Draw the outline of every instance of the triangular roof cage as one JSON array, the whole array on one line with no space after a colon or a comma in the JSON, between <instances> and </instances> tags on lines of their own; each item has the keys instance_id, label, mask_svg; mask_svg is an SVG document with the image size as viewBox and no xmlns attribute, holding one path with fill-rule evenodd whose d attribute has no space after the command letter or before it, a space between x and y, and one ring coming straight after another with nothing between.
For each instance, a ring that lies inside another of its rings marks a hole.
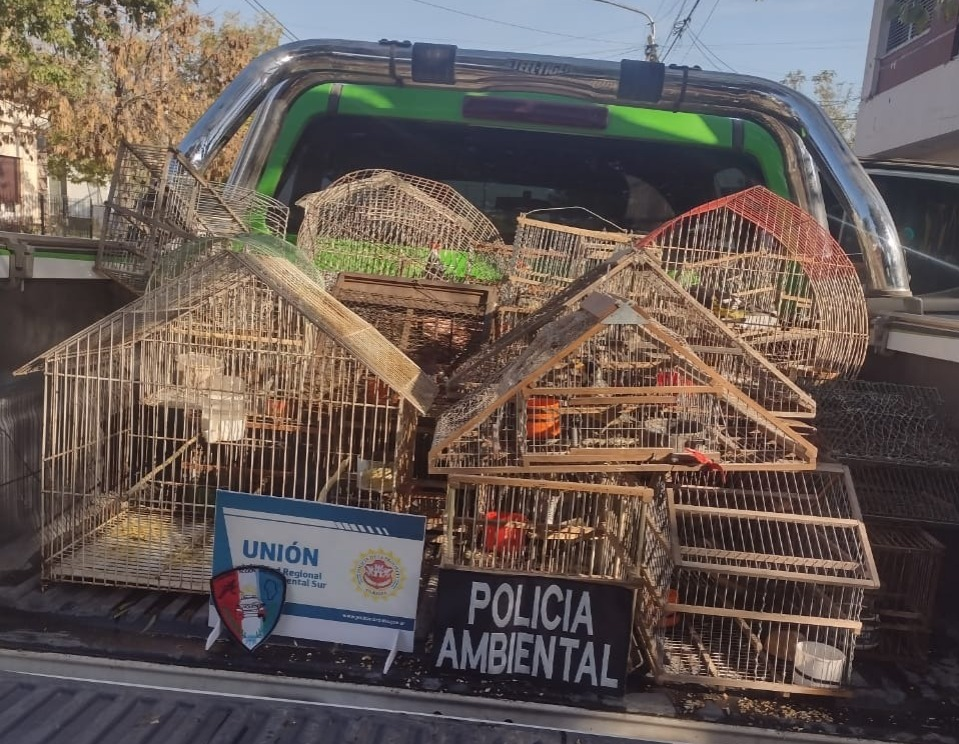
<instances>
[{"instance_id":1,"label":"triangular roof cage","mask_svg":"<svg viewBox=\"0 0 959 744\"><path fill-rule=\"evenodd\" d=\"M302 196L296 204L304 210L304 218L298 232L297 244L321 269L388 276L437 279L475 283L498 283L503 277L498 265L505 250L501 235L489 218L453 188L441 182L388 170L361 170L345 174L323 190Z\"/></svg>"},{"instance_id":2,"label":"triangular roof cage","mask_svg":"<svg viewBox=\"0 0 959 744\"><path fill-rule=\"evenodd\" d=\"M423 414L428 410L437 392L435 384L421 369L385 338L379 331L326 292L291 262L279 257L224 251L197 265L194 270L149 292L108 316L43 353L17 370L14 374L25 374L43 370L46 360L72 354L79 364L85 356L94 356L98 351L136 342L158 326L173 320L208 302L215 301L219 293L235 285L239 275L252 275L301 313L305 319L333 342L341 345L384 382Z\"/></svg>"},{"instance_id":3,"label":"triangular roof cage","mask_svg":"<svg viewBox=\"0 0 959 744\"><path fill-rule=\"evenodd\" d=\"M495 342L469 358L459 367L449 381L450 387L483 385L497 378L505 365L527 347L542 328L560 315L574 311L584 297L593 292L603 292L629 300L685 343L701 359L772 414L784 417L809 418L815 415L816 405L814 399L709 310L698 302L661 268L649 253L628 249L620 251L579 278Z\"/></svg>"},{"instance_id":4,"label":"triangular roof cage","mask_svg":"<svg viewBox=\"0 0 959 744\"><path fill-rule=\"evenodd\" d=\"M566 314L542 328L531 344L490 383L479 387L445 411L438 419L429 463L435 472L466 473L536 473L663 470L688 466L687 457L717 464L726 469L808 469L815 466L816 449L785 422L769 414L709 367L642 308L595 293L584 300L581 309Z\"/></svg>"},{"instance_id":5,"label":"triangular roof cage","mask_svg":"<svg viewBox=\"0 0 959 744\"><path fill-rule=\"evenodd\" d=\"M813 383L831 379L855 377L863 366L868 345L869 321L862 285L851 261L842 248L811 215L763 187L758 186L697 207L663 225L638 243L638 248L654 251L665 269L702 304L720 316L735 333L763 353L792 379Z\"/></svg>"}]
</instances>

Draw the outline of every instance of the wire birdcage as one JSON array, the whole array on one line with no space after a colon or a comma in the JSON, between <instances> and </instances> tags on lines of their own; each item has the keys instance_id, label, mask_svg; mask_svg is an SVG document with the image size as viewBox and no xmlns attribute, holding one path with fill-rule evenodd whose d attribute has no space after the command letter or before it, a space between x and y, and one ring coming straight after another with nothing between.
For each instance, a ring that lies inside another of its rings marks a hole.
<instances>
[{"instance_id":1,"label":"wire birdcage","mask_svg":"<svg viewBox=\"0 0 959 744\"><path fill-rule=\"evenodd\" d=\"M815 467L816 449L783 420L770 415L720 376L640 308L604 295L589 295L579 308L542 327L530 345L496 375L495 381L479 386L440 414L429 459L432 471L453 473L541 473L664 470L679 468L773 469L800 470Z\"/></svg>"},{"instance_id":2,"label":"wire birdcage","mask_svg":"<svg viewBox=\"0 0 959 744\"><path fill-rule=\"evenodd\" d=\"M322 270L386 276L484 284L495 284L502 280L505 246L493 223L479 210L449 185L419 177L386 170L363 170L346 174L321 191L306 195L296 202L305 212L296 243Z\"/></svg>"},{"instance_id":3,"label":"wire birdcage","mask_svg":"<svg viewBox=\"0 0 959 744\"><path fill-rule=\"evenodd\" d=\"M410 478L418 417L428 409L437 389L424 373L374 328L317 286L309 277L283 258L223 251L50 350L17 372L44 371L46 436L42 486L43 522L41 537L44 579L207 592L214 496L219 489L392 510L396 494Z\"/></svg>"},{"instance_id":4,"label":"wire birdcage","mask_svg":"<svg viewBox=\"0 0 959 744\"><path fill-rule=\"evenodd\" d=\"M863 594L879 585L875 563L847 470L838 466L825 466L816 471L796 473L677 474L668 500L673 526L675 571L667 604L649 652L659 680L782 691L828 692L838 690L849 678L856 637L860 631Z\"/></svg>"},{"instance_id":5,"label":"wire birdcage","mask_svg":"<svg viewBox=\"0 0 959 744\"><path fill-rule=\"evenodd\" d=\"M450 381L450 387L469 389L479 384L488 383L497 377L506 363L527 348L539 331L551 321L576 309L583 298L592 292L602 292L633 302L694 352L702 361L772 414L792 418L807 418L814 415L816 408L814 399L693 298L662 270L649 254L628 249L617 253L574 281L532 313L515 316L516 325L507 331L501 327L496 341L468 359L458 368Z\"/></svg>"},{"instance_id":6,"label":"wire birdcage","mask_svg":"<svg viewBox=\"0 0 959 744\"><path fill-rule=\"evenodd\" d=\"M193 169L178 151L172 148L154 147L123 142L120 146L108 198L104 206L104 220L97 260L97 270L136 292L142 292L158 260L164 255L199 237L219 237L250 233L285 236L289 209L279 201L250 189L233 184L209 182Z\"/></svg>"},{"instance_id":7,"label":"wire birdcage","mask_svg":"<svg viewBox=\"0 0 959 744\"><path fill-rule=\"evenodd\" d=\"M818 407L816 424L822 449L834 458L845 461L863 461L905 465L953 467L959 462L959 442L948 426L943 414L944 402L935 388L856 380L843 380L821 385L815 391Z\"/></svg>"},{"instance_id":8,"label":"wire birdcage","mask_svg":"<svg viewBox=\"0 0 959 744\"><path fill-rule=\"evenodd\" d=\"M698 300L793 379L816 383L832 379L856 377L864 362L868 343L869 324L863 289L853 264L838 244L814 218L790 202L759 186L694 208L662 226L638 243L638 249L654 251L662 262L662 267Z\"/></svg>"},{"instance_id":9,"label":"wire birdcage","mask_svg":"<svg viewBox=\"0 0 959 744\"><path fill-rule=\"evenodd\" d=\"M598 231L533 218L523 213L517 219L517 227L513 244L513 253L510 270L510 282L515 285L517 300L523 308L534 309L575 280L609 258L618 250L631 244L635 236L622 229Z\"/></svg>"},{"instance_id":10,"label":"wire birdcage","mask_svg":"<svg viewBox=\"0 0 959 744\"><path fill-rule=\"evenodd\" d=\"M916 663L924 660L928 652L929 638L932 628L939 582L945 551L944 546L926 531L916 526L884 524L869 522L868 531L874 553L881 586L875 596L875 608L879 615L878 644L876 654L885 658Z\"/></svg>"},{"instance_id":11,"label":"wire birdcage","mask_svg":"<svg viewBox=\"0 0 959 744\"><path fill-rule=\"evenodd\" d=\"M899 524L912 523L933 526L959 526L959 470L931 467L849 461L848 466L852 475L863 513L867 517L892 521Z\"/></svg>"}]
</instances>

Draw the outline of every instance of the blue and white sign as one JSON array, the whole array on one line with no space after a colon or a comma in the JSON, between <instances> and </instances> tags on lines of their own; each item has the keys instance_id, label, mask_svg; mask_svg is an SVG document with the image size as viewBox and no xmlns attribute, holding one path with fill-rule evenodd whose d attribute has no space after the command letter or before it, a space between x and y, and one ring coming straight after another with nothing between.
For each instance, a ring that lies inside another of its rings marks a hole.
<instances>
[{"instance_id":1,"label":"blue and white sign","mask_svg":"<svg viewBox=\"0 0 959 744\"><path fill-rule=\"evenodd\" d=\"M285 636L412 652L426 523L423 517L283 498L217 491L212 574L217 575L232 568L253 564L275 568L286 577L286 601L274 634ZM210 617L211 626L216 624L215 610Z\"/></svg>"}]
</instances>

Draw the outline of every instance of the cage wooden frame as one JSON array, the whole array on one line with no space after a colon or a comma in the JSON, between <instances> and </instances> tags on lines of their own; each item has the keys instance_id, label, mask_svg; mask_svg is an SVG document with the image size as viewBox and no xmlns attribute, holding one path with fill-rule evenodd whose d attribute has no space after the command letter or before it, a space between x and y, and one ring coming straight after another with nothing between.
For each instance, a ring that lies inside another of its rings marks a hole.
<instances>
[{"instance_id":1,"label":"cage wooden frame","mask_svg":"<svg viewBox=\"0 0 959 744\"><path fill-rule=\"evenodd\" d=\"M772 416L720 376L640 308L596 292L583 300L582 307L543 327L532 344L497 375L497 381L479 388L444 410L438 418L429 460L433 473L537 473L637 471L703 467L703 453L722 468L733 470L783 469L796 470L815 468L816 448L782 419ZM548 411L533 411L547 402ZM543 421L543 416L554 416L552 423Z\"/></svg>"},{"instance_id":2,"label":"cage wooden frame","mask_svg":"<svg viewBox=\"0 0 959 744\"><path fill-rule=\"evenodd\" d=\"M816 384L823 381L856 377L864 363L869 341L869 320L862 284L850 259L827 231L808 213L760 185L697 207L664 224L636 243L639 249L654 251L667 271L703 305L715 311L739 335L783 370L790 378Z\"/></svg>"},{"instance_id":3,"label":"cage wooden frame","mask_svg":"<svg viewBox=\"0 0 959 744\"><path fill-rule=\"evenodd\" d=\"M449 382L448 388L469 388L488 383L500 373L506 362L525 350L544 326L559 317L577 309L584 298L595 291L631 301L684 343L706 364L713 368L771 414L785 418L811 418L816 412L815 400L754 348L744 341L714 314L699 303L662 269L651 254L630 249L619 251L573 282L532 313L516 307L500 306L497 311L499 318L496 341L459 365Z\"/></svg>"},{"instance_id":4,"label":"cage wooden frame","mask_svg":"<svg viewBox=\"0 0 959 744\"><path fill-rule=\"evenodd\" d=\"M395 495L411 476L417 418L429 409L437 388L427 375L384 337L283 258L224 251L119 310L19 369L18 373L45 372L45 423L41 507L42 578L207 592L214 492L219 489L395 510Z\"/></svg>"}]
</instances>

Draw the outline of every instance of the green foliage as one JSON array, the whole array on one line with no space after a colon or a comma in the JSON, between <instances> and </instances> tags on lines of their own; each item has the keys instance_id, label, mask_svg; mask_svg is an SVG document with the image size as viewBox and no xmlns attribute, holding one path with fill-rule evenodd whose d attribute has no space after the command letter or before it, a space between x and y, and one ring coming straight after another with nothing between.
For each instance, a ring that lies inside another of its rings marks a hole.
<instances>
[{"instance_id":1,"label":"green foliage","mask_svg":"<svg viewBox=\"0 0 959 744\"><path fill-rule=\"evenodd\" d=\"M894 12L901 23L914 26L916 30L921 31L928 27L932 21L934 14L940 14L948 19L953 20L959 15L959 0L935 0L932 12L927 8L927 4L921 0L891 0L889 8Z\"/></svg>"}]
</instances>

